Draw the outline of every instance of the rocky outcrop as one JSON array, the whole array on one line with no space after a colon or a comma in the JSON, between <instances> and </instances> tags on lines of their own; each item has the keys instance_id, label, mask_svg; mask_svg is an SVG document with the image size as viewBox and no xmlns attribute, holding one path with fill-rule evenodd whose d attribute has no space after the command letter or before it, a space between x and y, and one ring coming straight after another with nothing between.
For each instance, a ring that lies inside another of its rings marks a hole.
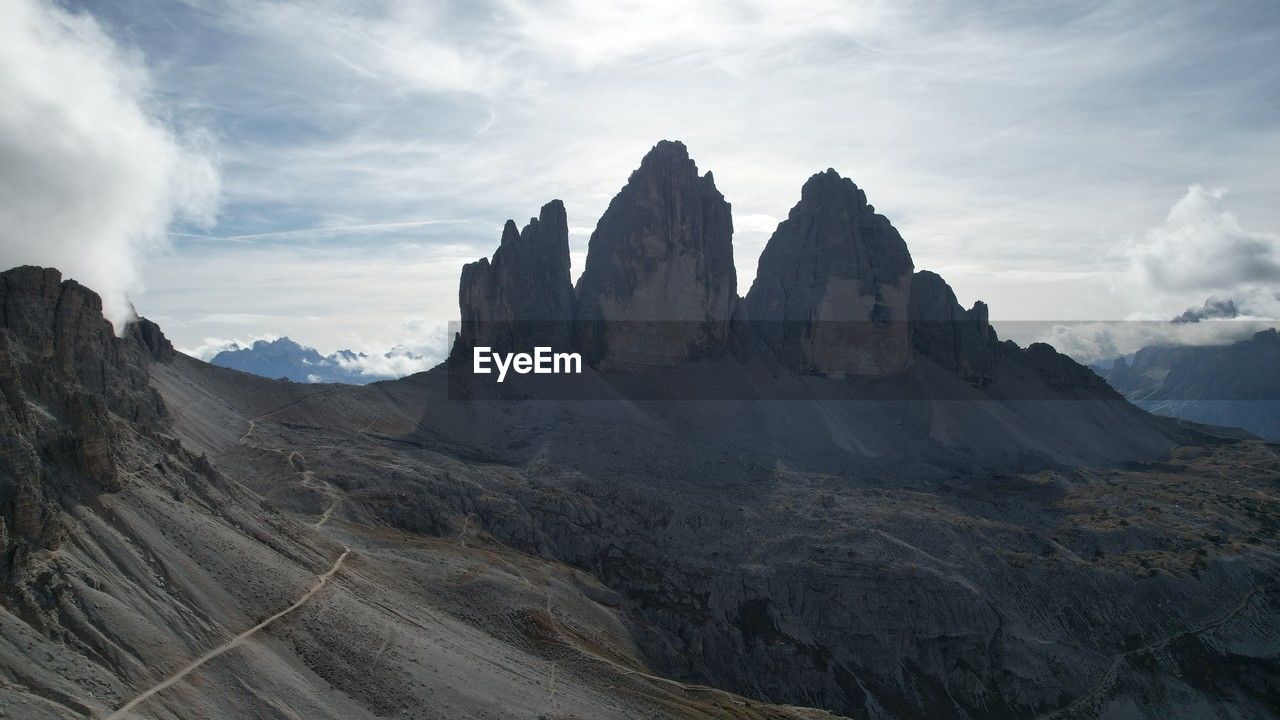
<instances>
[{"instance_id":1,"label":"rocky outcrop","mask_svg":"<svg viewBox=\"0 0 1280 720\"><path fill-rule=\"evenodd\" d=\"M158 325L145 317L138 317L136 322L130 324L129 333L148 353L154 360L167 363L172 361L177 353L170 341L166 338Z\"/></svg>"},{"instance_id":2,"label":"rocky outcrop","mask_svg":"<svg viewBox=\"0 0 1280 720\"><path fill-rule=\"evenodd\" d=\"M981 301L976 301L971 309L964 310L950 287L940 275L927 271L914 273L908 312L912 346L917 352L976 386L983 387L992 382L996 334L989 324L987 305Z\"/></svg>"},{"instance_id":3,"label":"rocky outcrop","mask_svg":"<svg viewBox=\"0 0 1280 720\"><path fill-rule=\"evenodd\" d=\"M112 491L123 487L126 474L116 453L117 439L132 432L152 434L163 430L168 416L160 396L149 384L148 364L154 360L172 360L174 349L155 324L143 319L129 326L124 337L117 337L110 323L103 318L100 296L73 280L63 280L58 270L25 266L0 273L0 436L0 479L0 519L5 529L5 545L0 548L0 572L12 559L3 553L19 544L36 547L54 545L60 537L59 506L65 498L78 498L85 488Z\"/></svg>"},{"instance_id":4,"label":"rocky outcrop","mask_svg":"<svg viewBox=\"0 0 1280 720\"><path fill-rule=\"evenodd\" d=\"M464 266L460 280L459 297L461 316L460 345L464 347L483 345L504 352L527 350L539 345L562 349L569 343L573 304L566 212L561 200L553 200L542 207L538 218L532 218L521 232L511 220L506 222L500 244L492 259L482 259Z\"/></svg>"},{"instance_id":5,"label":"rocky outcrop","mask_svg":"<svg viewBox=\"0 0 1280 720\"><path fill-rule=\"evenodd\" d=\"M730 205L716 188L711 173L701 175L682 142L661 141L644 158L623 189L612 200L591 237L585 268L576 290L579 341L589 362L603 368L668 366L724 353L728 347L730 323L738 296L731 239L733 230Z\"/></svg>"},{"instance_id":6,"label":"rocky outcrop","mask_svg":"<svg viewBox=\"0 0 1280 720\"><path fill-rule=\"evenodd\" d=\"M867 203L866 195L850 180L829 169L810 178L802 188L801 199L773 234L760 257L757 276L745 301L754 332L794 369L831 376L888 374L900 370L910 361L911 349L906 321L913 265L907 246L892 224Z\"/></svg>"},{"instance_id":7,"label":"rocky outcrop","mask_svg":"<svg viewBox=\"0 0 1280 720\"><path fill-rule=\"evenodd\" d=\"M172 347L153 323L144 320L145 327L131 326L124 338L117 338L111 324L103 318L101 298L96 293L73 280L64 280L56 269L23 266L0 273L0 316L3 328L23 340L24 353L18 363L28 387L49 386L55 376L60 384L74 383L86 391L103 396L107 410L125 419L153 426L165 416L163 403L147 382L146 362L152 357L172 356Z\"/></svg>"}]
</instances>

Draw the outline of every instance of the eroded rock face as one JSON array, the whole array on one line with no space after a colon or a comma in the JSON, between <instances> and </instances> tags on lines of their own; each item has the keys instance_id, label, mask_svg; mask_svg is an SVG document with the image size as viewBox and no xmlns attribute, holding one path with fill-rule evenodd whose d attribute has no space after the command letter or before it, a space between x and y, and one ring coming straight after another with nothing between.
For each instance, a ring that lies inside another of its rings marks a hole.
<instances>
[{"instance_id":1,"label":"eroded rock face","mask_svg":"<svg viewBox=\"0 0 1280 720\"><path fill-rule=\"evenodd\" d=\"M121 489L125 475L113 449L116 437L127 432L158 432L168 419L163 402L149 384L147 365L152 359L172 359L173 347L153 323L140 319L119 339L103 316L100 296L71 279L64 281L57 270L26 266L0 273L0 434L0 489L0 520L5 530L0 554L18 544L37 547L55 545L60 538L59 498L76 496L86 488L111 491Z\"/></svg>"},{"instance_id":2,"label":"eroded rock face","mask_svg":"<svg viewBox=\"0 0 1280 720\"><path fill-rule=\"evenodd\" d=\"M505 225L500 245L492 259L482 259L464 266L460 280L459 297L461 316L460 344L464 347L483 345L505 352L529 349L539 344L559 349L566 347L570 339L570 325L573 309L573 288L571 279L566 212L561 200L554 200L543 206L538 218L532 218L521 232L510 219Z\"/></svg>"},{"instance_id":3,"label":"eroded rock face","mask_svg":"<svg viewBox=\"0 0 1280 720\"><path fill-rule=\"evenodd\" d=\"M929 271L920 271L914 275L908 312L910 323L912 344L915 350L976 386L983 387L990 384L992 380L996 335L989 323L987 305L979 300L967 311L959 304L953 291L941 276Z\"/></svg>"},{"instance_id":4,"label":"eroded rock face","mask_svg":"<svg viewBox=\"0 0 1280 720\"><path fill-rule=\"evenodd\" d=\"M793 369L836 377L847 375L879 375L899 371L910 361L911 349L906 321L913 265L907 246L887 218L876 213L863 191L831 169L811 177L803 186L801 199L773 234L761 256L757 276L745 301L754 331Z\"/></svg>"},{"instance_id":5,"label":"eroded rock face","mask_svg":"<svg viewBox=\"0 0 1280 720\"><path fill-rule=\"evenodd\" d=\"M711 172L701 176L682 142L661 141L647 155L609 206L591 237L585 269L577 288L577 319L582 325L579 340L589 362L605 368L668 366L691 360L723 354L728 346L729 329L737 298L736 274L731 243L733 228L729 204L716 188Z\"/></svg>"},{"instance_id":6,"label":"eroded rock face","mask_svg":"<svg viewBox=\"0 0 1280 720\"><path fill-rule=\"evenodd\" d=\"M144 317L139 317L136 322L130 325L129 333L142 346L146 349L153 359L162 362L171 362L176 354L173 345L167 339L157 324Z\"/></svg>"}]
</instances>

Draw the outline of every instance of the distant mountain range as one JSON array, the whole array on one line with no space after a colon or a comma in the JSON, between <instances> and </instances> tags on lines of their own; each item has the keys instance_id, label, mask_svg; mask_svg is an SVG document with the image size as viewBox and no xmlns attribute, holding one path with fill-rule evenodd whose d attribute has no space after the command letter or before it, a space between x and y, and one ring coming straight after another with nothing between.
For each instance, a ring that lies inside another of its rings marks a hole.
<instances>
[{"instance_id":1,"label":"distant mountain range","mask_svg":"<svg viewBox=\"0 0 1280 720\"><path fill-rule=\"evenodd\" d=\"M1132 402L1151 412L1209 424L1239 427L1267 439L1280 440L1280 334L1274 328L1255 334L1252 338L1224 346L1143 347L1131 359L1119 357L1110 365L1095 366L1095 370Z\"/></svg>"},{"instance_id":2,"label":"distant mountain range","mask_svg":"<svg viewBox=\"0 0 1280 720\"><path fill-rule=\"evenodd\" d=\"M344 348L326 356L319 353L315 348L301 345L286 336L271 341L259 340L247 347L233 344L231 348L220 352L210 360L211 364L274 379L284 379L301 383L330 383L363 384L394 378L398 375L369 373L364 361L370 358L367 354ZM405 352L409 358L421 360L423 356ZM392 351L382 356L392 358Z\"/></svg>"}]
</instances>

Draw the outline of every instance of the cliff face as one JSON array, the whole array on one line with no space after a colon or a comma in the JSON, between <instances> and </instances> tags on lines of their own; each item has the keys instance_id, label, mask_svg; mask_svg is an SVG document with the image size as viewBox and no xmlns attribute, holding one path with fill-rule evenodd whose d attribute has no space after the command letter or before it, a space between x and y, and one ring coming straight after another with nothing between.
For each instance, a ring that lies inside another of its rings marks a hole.
<instances>
[{"instance_id":1,"label":"cliff face","mask_svg":"<svg viewBox=\"0 0 1280 720\"><path fill-rule=\"evenodd\" d=\"M831 169L811 177L803 186L800 199L774 233L760 257L757 276L745 301L755 333L794 369L831 376L887 374L902 369L910 360L911 350L906 319L913 265L907 246L887 218L876 213L863 191Z\"/></svg>"},{"instance_id":2,"label":"cliff face","mask_svg":"<svg viewBox=\"0 0 1280 720\"><path fill-rule=\"evenodd\" d=\"M59 506L62 498L78 496L85 481L92 490L120 490L128 477L112 440L122 434L159 432L167 418L162 400L148 384L147 362L172 358L173 348L151 321L139 320L122 339L115 336L111 324L103 318L100 296L71 279L64 281L57 270L25 266L0 273L0 437L0 476L9 482L0 483L0 575L6 575L12 549L52 546L60 540Z\"/></svg>"},{"instance_id":3,"label":"cliff face","mask_svg":"<svg viewBox=\"0 0 1280 720\"><path fill-rule=\"evenodd\" d=\"M710 173L700 176L683 143L662 141L650 151L609 206L591 237L585 268L576 289L579 341L589 361L601 367L670 366L694 359L717 356L727 351L730 322L738 296L731 240L733 229L729 204L719 192Z\"/></svg>"},{"instance_id":4,"label":"cliff face","mask_svg":"<svg viewBox=\"0 0 1280 720\"><path fill-rule=\"evenodd\" d=\"M917 352L958 375L972 385L983 387L990 384L992 380L996 335L988 321L988 310L985 303L977 301L970 310L964 310L957 301L955 294L942 277L929 271L920 271L914 275L908 312L912 345Z\"/></svg>"},{"instance_id":5,"label":"cliff face","mask_svg":"<svg viewBox=\"0 0 1280 720\"><path fill-rule=\"evenodd\" d=\"M570 340L570 323L573 311L573 289L571 280L566 212L561 200L553 200L542 207L538 218L532 218L521 232L511 220L506 223L500 244L491 261L486 258L464 266L460 280L459 297L461 316L460 340L464 346L485 345L500 351L527 350L539 344L563 349Z\"/></svg>"}]
</instances>

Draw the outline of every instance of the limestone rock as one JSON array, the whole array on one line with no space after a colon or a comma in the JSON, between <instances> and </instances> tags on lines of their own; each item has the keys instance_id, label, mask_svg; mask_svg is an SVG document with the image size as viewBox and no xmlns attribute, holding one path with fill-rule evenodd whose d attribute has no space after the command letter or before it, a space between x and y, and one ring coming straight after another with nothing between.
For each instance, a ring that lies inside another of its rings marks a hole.
<instances>
[{"instance_id":1,"label":"limestone rock","mask_svg":"<svg viewBox=\"0 0 1280 720\"><path fill-rule=\"evenodd\" d=\"M800 200L773 234L760 258L757 276L745 301L754 330L791 368L836 377L852 374L877 375L898 371L910 361L911 351L906 320L913 265L907 246L890 221L868 204L865 193L850 180L829 169L810 178L803 187Z\"/></svg>"},{"instance_id":2,"label":"limestone rock","mask_svg":"<svg viewBox=\"0 0 1280 720\"><path fill-rule=\"evenodd\" d=\"M132 323L129 327L130 334L138 343L144 347L153 359L162 362L171 362L174 358L176 353L170 341L166 338L158 325L145 317L138 317L136 322Z\"/></svg>"},{"instance_id":3,"label":"limestone rock","mask_svg":"<svg viewBox=\"0 0 1280 720\"><path fill-rule=\"evenodd\" d=\"M916 351L978 387L989 385L992 380L996 335L989 323L987 305L979 300L967 311L960 306L953 291L943 278L933 272L921 271L914 274L909 307L910 326L912 345Z\"/></svg>"},{"instance_id":4,"label":"limestone rock","mask_svg":"<svg viewBox=\"0 0 1280 720\"><path fill-rule=\"evenodd\" d=\"M0 518L6 528L6 545L16 542L52 547L58 540L62 503L80 503L87 488L114 491L124 486L115 450L128 435L152 435L162 430L169 419L160 395L150 386L148 366L155 359L173 359L174 349L155 324L142 319L128 328L124 337L117 337L110 323L103 317L100 296L73 280L63 280L58 270L25 266L0 273L0 437L0 484Z\"/></svg>"},{"instance_id":5,"label":"limestone rock","mask_svg":"<svg viewBox=\"0 0 1280 720\"><path fill-rule=\"evenodd\" d=\"M728 348L730 322L738 296L731 240L733 230L730 205L716 188L712 174L701 175L681 142L661 141L644 158L623 189L613 198L591 237L585 268L576 290L580 341L588 361L601 367L616 368L675 365L689 360L722 355Z\"/></svg>"},{"instance_id":6,"label":"limestone rock","mask_svg":"<svg viewBox=\"0 0 1280 720\"><path fill-rule=\"evenodd\" d=\"M527 350L539 345L562 349L569 344L573 304L566 211L562 202L554 199L542 207L538 218L532 218L521 232L511 220L506 223L500 244L492 259L482 259L464 266L460 280L459 297L461 316L460 347L483 345L502 351Z\"/></svg>"}]
</instances>

